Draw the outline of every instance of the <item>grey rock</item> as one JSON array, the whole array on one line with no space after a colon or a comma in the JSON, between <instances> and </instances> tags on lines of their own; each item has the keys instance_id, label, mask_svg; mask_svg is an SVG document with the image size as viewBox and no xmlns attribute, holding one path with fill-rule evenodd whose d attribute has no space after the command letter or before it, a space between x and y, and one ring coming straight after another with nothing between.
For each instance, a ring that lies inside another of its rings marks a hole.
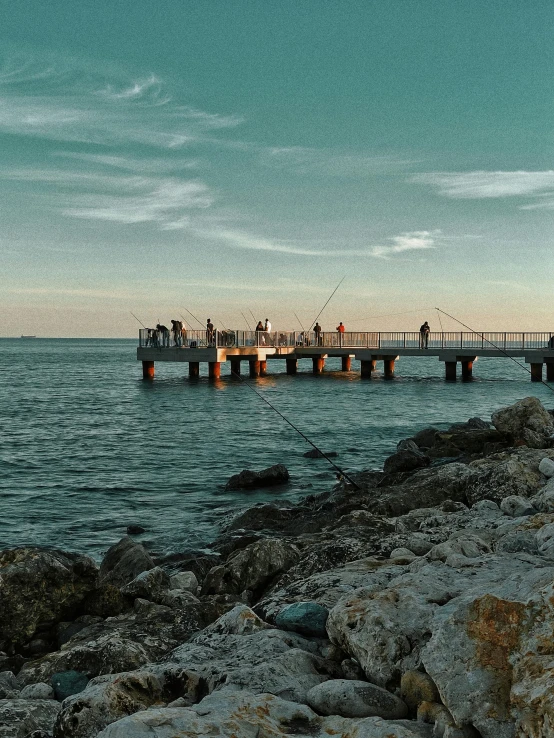
<instances>
[{"instance_id":1,"label":"grey rock","mask_svg":"<svg viewBox=\"0 0 554 738\"><path fill-rule=\"evenodd\" d=\"M525 440L529 446L536 448L548 448L549 440L554 431L554 426L552 417L536 397L528 397L518 401L512 405L494 412L492 416L492 422L496 429L515 438Z\"/></svg>"},{"instance_id":2,"label":"grey rock","mask_svg":"<svg viewBox=\"0 0 554 738\"><path fill-rule=\"evenodd\" d=\"M258 472L249 470L244 470L238 474L231 477L227 483L226 489L249 489L286 484L289 480L289 472L283 464L277 464Z\"/></svg>"},{"instance_id":3,"label":"grey rock","mask_svg":"<svg viewBox=\"0 0 554 738\"><path fill-rule=\"evenodd\" d=\"M544 457L541 461L539 465L539 470L542 474L548 478L554 477L554 461L548 457Z\"/></svg>"},{"instance_id":4,"label":"grey rock","mask_svg":"<svg viewBox=\"0 0 554 738\"><path fill-rule=\"evenodd\" d=\"M523 552L533 555L538 555L539 551L535 531L531 530L518 530L516 529L501 536L496 543L495 548L496 552L513 553L519 553Z\"/></svg>"},{"instance_id":5,"label":"grey rock","mask_svg":"<svg viewBox=\"0 0 554 738\"><path fill-rule=\"evenodd\" d=\"M507 515L518 518L519 517L532 515L536 513L537 511L532 505L528 499L517 495L511 495L504 498L500 503L500 509Z\"/></svg>"},{"instance_id":6,"label":"grey rock","mask_svg":"<svg viewBox=\"0 0 554 738\"><path fill-rule=\"evenodd\" d=\"M300 553L296 546L280 539L274 538L268 538L259 540L243 549L236 552L229 557L225 564L214 568L209 572L204 582L202 590L203 594L232 593L239 593L247 590L258 592L268 585L277 575L288 570L299 559Z\"/></svg>"},{"instance_id":7,"label":"grey rock","mask_svg":"<svg viewBox=\"0 0 554 738\"><path fill-rule=\"evenodd\" d=\"M144 571L139 574L130 582L121 588L122 594L133 598L137 597L155 602L160 603L170 587L170 578L168 574L159 567L155 567L147 571Z\"/></svg>"},{"instance_id":8,"label":"grey rock","mask_svg":"<svg viewBox=\"0 0 554 738\"><path fill-rule=\"evenodd\" d=\"M41 731L43 735L51 734L53 724L60 709L60 704L53 700L46 700L34 699L30 700L18 699L0 699L0 738L26 738L35 731Z\"/></svg>"},{"instance_id":9,"label":"grey rock","mask_svg":"<svg viewBox=\"0 0 554 738\"><path fill-rule=\"evenodd\" d=\"M189 591L196 596L199 588L198 580L193 571L183 571L170 576L170 588L173 590L177 589Z\"/></svg>"},{"instance_id":10,"label":"grey rock","mask_svg":"<svg viewBox=\"0 0 554 738\"><path fill-rule=\"evenodd\" d=\"M437 687L429 675L422 671L410 670L402 675L400 686L400 695L402 699L414 713L423 702L440 702L440 696Z\"/></svg>"},{"instance_id":11,"label":"grey rock","mask_svg":"<svg viewBox=\"0 0 554 738\"><path fill-rule=\"evenodd\" d=\"M284 630L289 630L310 636L314 636L327 637L325 626L329 612L327 608L315 602L297 602L286 606L280 611L276 617L275 622L278 627Z\"/></svg>"},{"instance_id":12,"label":"grey rock","mask_svg":"<svg viewBox=\"0 0 554 738\"><path fill-rule=\"evenodd\" d=\"M162 604L173 609L180 609L188 607L192 603L199 603L200 601L192 592L185 590L169 590L162 596Z\"/></svg>"},{"instance_id":13,"label":"grey rock","mask_svg":"<svg viewBox=\"0 0 554 738\"><path fill-rule=\"evenodd\" d=\"M393 549L390 554L389 558L393 559L398 558L402 558L412 560L415 558L414 552L407 548L399 547L400 548Z\"/></svg>"},{"instance_id":14,"label":"grey rock","mask_svg":"<svg viewBox=\"0 0 554 738\"><path fill-rule=\"evenodd\" d=\"M219 692L208 696L192 708L179 708L151 709L132 715L112 724L99 734L97 738L144 738L154 735L158 738L173 738L177 735L185 735L191 738L202 738L209 736L248 738L267 736L274 738L286 738L292 735L326 738L333 734L342 738L432 738L432 727L410 721L388 721L377 717L356 719L350 719L337 716L320 717L307 706L284 700L269 694L229 693Z\"/></svg>"},{"instance_id":15,"label":"grey rock","mask_svg":"<svg viewBox=\"0 0 554 738\"><path fill-rule=\"evenodd\" d=\"M404 702L386 690L364 681L357 681L342 679L338 679L325 682L311 689L307 695L307 703L317 712L324 715L339 715L352 718L377 716L389 720L405 718L409 710Z\"/></svg>"},{"instance_id":16,"label":"grey rock","mask_svg":"<svg viewBox=\"0 0 554 738\"><path fill-rule=\"evenodd\" d=\"M438 429L431 427L422 430L417 433L410 439L420 448L430 448L434 445L436 438L436 434Z\"/></svg>"},{"instance_id":17,"label":"grey rock","mask_svg":"<svg viewBox=\"0 0 554 738\"><path fill-rule=\"evenodd\" d=\"M536 538L539 554L549 559L554 559L554 523L550 523L541 527L536 534Z\"/></svg>"},{"instance_id":18,"label":"grey rock","mask_svg":"<svg viewBox=\"0 0 554 738\"><path fill-rule=\"evenodd\" d=\"M130 582L141 573L154 568L154 562L144 547L127 536L122 539L108 550L101 564L100 571L100 579L103 584L111 584L117 587L122 587Z\"/></svg>"},{"instance_id":19,"label":"grey rock","mask_svg":"<svg viewBox=\"0 0 554 738\"><path fill-rule=\"evenodd\" d=\"M54 690L51 685L44 683L39 683L25 686L21 691L20 696L21 699L39 699L43 700L50 699L54 699Z\"/></svg>"},{"instance_id":20,"label":"grey rock","mask_svg":"<svg viewBox=\"0 0 554 738\"><path fill-rule=\"evenodd\" d=\"M10 671L0 672L0 699L12 698L18 696L20 687L14 674Z\"/></svg>"}]
</instances>

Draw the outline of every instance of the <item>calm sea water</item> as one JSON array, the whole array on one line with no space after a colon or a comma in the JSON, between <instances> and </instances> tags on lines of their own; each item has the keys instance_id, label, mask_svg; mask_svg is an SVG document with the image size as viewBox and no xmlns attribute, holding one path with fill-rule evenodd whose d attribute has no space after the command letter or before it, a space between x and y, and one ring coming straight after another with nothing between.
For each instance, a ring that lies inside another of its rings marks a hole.
<instances>
[{"instance_id":1,"label":"calm sea water","mask_svg":"<svg viewBox=\"0 0 554 738\"><path fill-rule=\"evenodd\" d=\"M188 365L157 364L155 382L143 382L133 340L45 340L0 339L0 547L40 544L88 553L98 557L134 523L147 529L140 538L158 553L198 549L214 537L223 518L238 509L269 499L294 500L329 488L335 483L333 470L325 460L307 460L302 454L311 448L246 386L231 380L223 364L221 380L213 385L205 376L195 383L184 377ZM339 452L338 465L349 471L379 467L400 440L431 424L441 428L476 415L488 420L492 411L527 395L538 395L548 408L554 406L554 397L546 386L529 382L529 375L508 359L480 359L474 366L474 382L445 383L443 364L433 357L397 361L395 381L360 381L357 361L351 374L339 372L340 360L329 359L324 376L312 376L310 360L299 362L299 375L288 378L283 361L268 361L270 376L255 381L256 388L321 448ZM260 469L283 462L292 474L288 487L250 493L224 491L226 479L244 468Z\"/></svg>"}]
</instances>

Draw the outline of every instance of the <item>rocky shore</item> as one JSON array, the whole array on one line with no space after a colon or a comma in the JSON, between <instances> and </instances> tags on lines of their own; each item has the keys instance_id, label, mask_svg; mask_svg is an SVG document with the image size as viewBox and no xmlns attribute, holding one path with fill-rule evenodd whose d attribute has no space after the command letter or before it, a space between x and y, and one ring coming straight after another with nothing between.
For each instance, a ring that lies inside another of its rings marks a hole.
<instances>
[{"instance_id":1,"label":"rocky shore","mask_svg":"<svg viewBox=\"0 0 554 738\"><path fill-rule=\"evenodd\" d=\"M157 560L129 536L110 548L100 566L87 556L47 549L8 549L0 552L0 738L165 738L213 736L265 738L284 736L371 738L548 738L554 735L554 417L536 398L527 398L492 415L492 424L476 417L445 432L429 428L401 442L382 470L356 474L355 485L341 483L322 495L307 497L298 505L259 504L230 520L208 554L184 554Z\"/></svg>"}]
</instances>

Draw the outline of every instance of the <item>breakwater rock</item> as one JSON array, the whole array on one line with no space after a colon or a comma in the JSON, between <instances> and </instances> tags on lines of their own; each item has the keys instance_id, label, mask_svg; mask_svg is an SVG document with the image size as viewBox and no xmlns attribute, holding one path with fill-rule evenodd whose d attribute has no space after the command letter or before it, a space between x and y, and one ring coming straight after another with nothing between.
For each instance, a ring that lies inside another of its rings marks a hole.
<instances>
[{"instance_id":1,"label":"breakwater rock","mask_svg":"<svg viewBox=\"0 0 554 738\"><path fill-rule=\"evenodd\" d=\"M0 738L38 735L56 738L116 738L194 736L342 736L354 738L549 738L554 732L554 488L551 414L531 397L492 415L494 426L475 417L444 432L429 428L402 442L383 472L369 471L353 476L357 486L341 483L322 495L308 497L298 504L263 504L243 511L226 525L209 555L174 557L170 567L127 536L110 549L99 567L89 558L63 552L22 549L0 551Z\"/></svg>"}]
</instances>

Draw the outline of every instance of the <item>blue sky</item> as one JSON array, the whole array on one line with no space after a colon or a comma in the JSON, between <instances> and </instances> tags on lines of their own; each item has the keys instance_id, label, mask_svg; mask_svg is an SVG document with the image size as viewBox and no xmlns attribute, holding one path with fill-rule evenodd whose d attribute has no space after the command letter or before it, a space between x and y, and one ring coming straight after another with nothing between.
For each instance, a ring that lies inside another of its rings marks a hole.
<instances>
[{"instance_id":1,"label":"blue sky","mask_svg":"<svg viewBox=\"0 0 554 738\"><path fill-rule=\"evenodd\" d=\"M133 336L138 328L129 310L147 324L179 317L185 309L219 324L247 328L241 312L285 328L312 321L340 279L347 276L319 322L328 330L341 320L352 330L412 330L426 318L438 330L435 305L481 330L552 330L552 307L554 179L553 153L554 5L550 2L422 0L343 2L327 0L229 1L87 2L20 0L8 3L0 32L0 263L3 275L0 296L0 335ZM457 329L455 322L443 318L444 329Z\"/></svg>"}]
</instances>

